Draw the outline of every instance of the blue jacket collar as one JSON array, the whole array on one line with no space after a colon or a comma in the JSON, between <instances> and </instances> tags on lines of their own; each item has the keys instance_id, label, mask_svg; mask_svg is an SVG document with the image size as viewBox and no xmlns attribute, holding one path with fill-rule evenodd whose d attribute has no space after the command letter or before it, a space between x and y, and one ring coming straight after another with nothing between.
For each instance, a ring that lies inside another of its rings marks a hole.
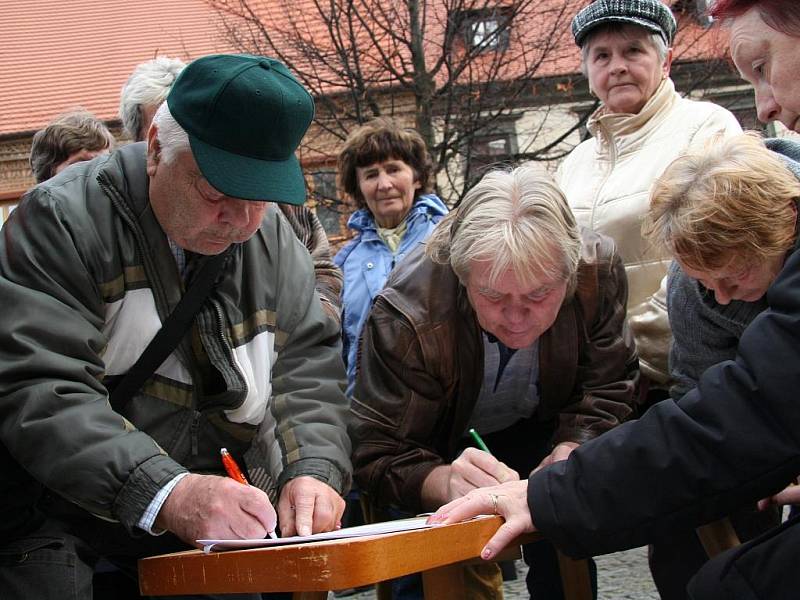
<instances>
[{"instance_id":1,"label":"blue jacket collar","mask_svg":"<svg viewBox=\"0 0 800 600\"><path fill-rule=\"evenodd\" d=\"M425 215L431 217L447 215L448 210L442 200L434 194L426 194L418 197L412 206L406 218L406 222L410 222L419 215ZM348 227L356 231L362 232L369 231L376 231L377 227L372 213L367 208L362 208L353 213L348 221Z\"/></svg>"}]
</instances>

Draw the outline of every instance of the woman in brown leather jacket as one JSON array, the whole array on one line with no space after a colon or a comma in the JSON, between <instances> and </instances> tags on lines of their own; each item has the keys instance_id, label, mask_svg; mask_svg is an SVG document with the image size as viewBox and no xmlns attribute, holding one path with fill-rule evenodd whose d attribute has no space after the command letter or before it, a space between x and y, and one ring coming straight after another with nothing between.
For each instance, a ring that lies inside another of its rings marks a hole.
<instances>
[{"instance_id":1,"label":"woman in brown leather jacket","mask_svg":"<svg viewBox=\"0 0 800 600\"><path fill-rule=\"evenodd\" d=\"M526 477L536 466L564 459L576 447L628 418L637 371L636 351L624 320L628 285L612 239L578 228L561 192L549 176L528 166L509 172L490 172L439 225L427 243L426 252L416 251L396 268L374 305L363 334L360 363L352 405L355 477L377 504L416 512L431 510L477 487ZM529 590L537 599L562 598L555 553L548 542L525 547L526 560L537 565L528 577ZM469 448L466 432L473 427L483 436L493 454Z\"/></svg>"}]
</instances>

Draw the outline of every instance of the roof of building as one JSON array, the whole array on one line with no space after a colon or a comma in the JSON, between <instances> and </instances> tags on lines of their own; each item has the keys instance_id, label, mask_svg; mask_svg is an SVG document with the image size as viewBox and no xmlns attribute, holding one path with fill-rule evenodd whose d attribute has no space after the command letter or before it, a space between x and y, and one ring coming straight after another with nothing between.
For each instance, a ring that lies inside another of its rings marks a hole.
<instances>
[{"instance_id":1,"label":"roof of building","mask_svg":"<svg viewBox=\"0 0 800 600\"><path fill-rule=\"evenodd\" d=\"M221 18L206 0L93 0L73 0L58 2L47 0L18 0L5 3L0 15L0 122L0 137L25 135L39 129L61 112L82 106L106 122L117 118L120 89L135 66L158 55L173 56L187 61L209 53L234 51L226 38ZM577 72L579 55L569 34L560 37L557 50L537 72L537 76ZM288 5L305 14L307 31L324 33L319 23L314 23L310 0L297 0L290 4L268 0L254 0L253 5L268 16L278 17L273 23L281 23ZM715 54L709 40L691 41L701 30L693 26L685 29L685 42L677 41L679 59L686 60ZM584 4L585 0L539 0L538 9L546 8L569 19Z\"/></svg>"},{"instance_id":2,"label":"roof of building","mask_svg":"<svg viewBox=\"0 0 800 600\"><path fill-rule=\"evenodd\" d=\"M0 136L37 130L61 112L82 106L106 122L117 118L120 89L135 66L158 55L166 55L188 60L205 54L230 50L219 27L217 14L202 0L103 0L73 0L58 2L47 0L17 0L4 3L0 16L0 108Z\"/></svg>"}]
</instances>

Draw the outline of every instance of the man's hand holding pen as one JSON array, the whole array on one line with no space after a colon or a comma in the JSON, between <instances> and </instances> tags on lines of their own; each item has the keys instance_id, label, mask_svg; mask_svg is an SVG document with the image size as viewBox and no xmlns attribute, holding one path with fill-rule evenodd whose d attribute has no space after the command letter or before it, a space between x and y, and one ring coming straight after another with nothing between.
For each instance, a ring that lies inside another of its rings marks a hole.
<instances>
[{"instance_id":1,"label":"man's hand holding pen","mask_svg":"<svg viewBox=\"0 0 800 600\"><path fill-rule=\"evenodd\" d=\"M340 528L345 505L343 498L328 485L312 477L302 476L289 480L281 490L277 514L266 493L250 485L236 462L226 449L221 448L221 460L228 477L188 474L180 480L165 501L156 520L156 527L169 530L186 542L196 546L196 539L256 539L268 536L275 538L275 530L279 519L283 536L308 535Z\"/></svg>"},{"instance_id":2,"label":"man's hand holding pen","mask_svg":"<svg viewBox=\"0 0 800 600\"><path fill-rule=\"evenodd\" d=\"M450 466L451 472L447 502L464 495L476 488L498 485L510 481L520 480L520 475L504 463L485 451L467 447L453 462Z\"/></svg>"},{"instance_id":3,"label":"man's hand holding pen","mask_svg":"<svg viewBox=\"0 0 800 600\"><path fill-rule=\"evenodd\" d=\"M320 532L325 532L341 528L341 520L345 507L345 500L328 485L312 477L302 476L290 480L283 486L278 504L278 515L283 537L298 535L305 536ZM250 485L236 462L226 449L222 447L221 454L224 467L229 477L245 485ZM274 524L268 533L270 537L276 538Z\"/></svg>"},{"instance_id":4,"label":"man's hand holding pen","mask_svg":"<svg viewBox=\"0 0 800 600\"><path fill-rule=\"evenodd\" d=\"M156 526L170 531L188 544L198 547L196 539L245 539L266 537L270 531L275 531L277 515L266 493L255 487L242 484L230 478L211 475L188 474L177 483L163 504L156 520Z\"/></svg>"},{"instance_id":5,"label":"man's hand holding pen","mask_svg":"<svg viewBox=\"0 0 800 600\"><path fill-rule=\"evenodd\" d=\"M228 477L244 485L249 485L249 483L235 460L226 448L221 448L220 452L223 465ZM273 539L277 538L275 530L275 526L267 532L269 537Z\"/></svg>"}]
</instances>

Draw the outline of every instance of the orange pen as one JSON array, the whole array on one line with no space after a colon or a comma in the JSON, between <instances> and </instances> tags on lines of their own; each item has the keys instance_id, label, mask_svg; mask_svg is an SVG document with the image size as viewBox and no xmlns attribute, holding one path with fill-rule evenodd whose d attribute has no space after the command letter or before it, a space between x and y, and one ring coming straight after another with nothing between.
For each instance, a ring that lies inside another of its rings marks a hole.
<instances>
[{"instance_id":1,"label":"orange pen","mask_svg":"<svg viewBox=\"0 0 800 600\"><path fill-rule=\"evenodd\" d=\"M244 485L249 485L249 483L231 454L228 452L226 448L221 448L220 452L222 461L228 477L235 480ZM273 539L278 538L274 530L269 532L269 537Z\"/></svg>"},{"instance_id":2,"label":"orange pen","mask_svg":"<svg viewBox=\"0 0 800 600\"><path fill-rule=\"evenodd\" d=\"M232 456L225 447L220 450L223 465L228 476L242 484L249 485L249 483Z\"/></svg>"}]
</instances>

